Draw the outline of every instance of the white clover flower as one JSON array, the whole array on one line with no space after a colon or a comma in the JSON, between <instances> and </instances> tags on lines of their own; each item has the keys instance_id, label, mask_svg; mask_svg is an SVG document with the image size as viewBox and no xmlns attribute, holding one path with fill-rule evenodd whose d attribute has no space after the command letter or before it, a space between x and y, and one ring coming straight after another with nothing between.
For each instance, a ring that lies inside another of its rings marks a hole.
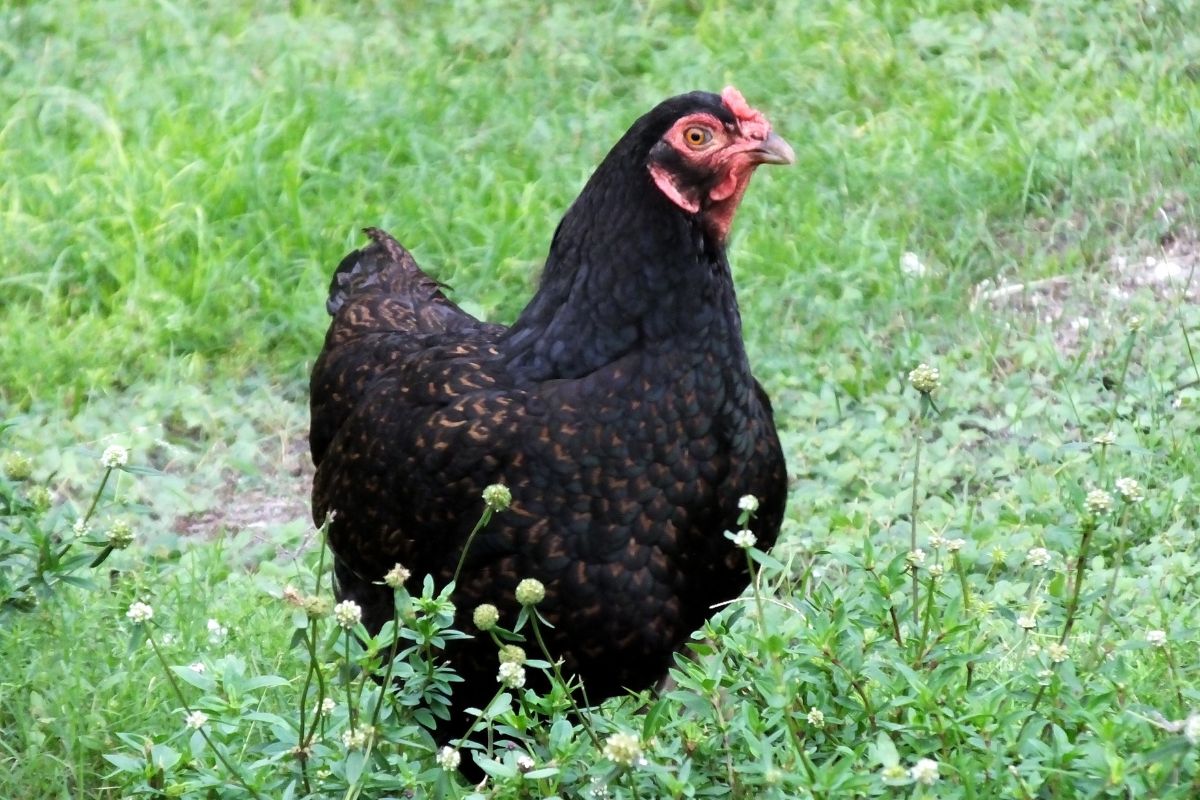
<instances>
[{"instance_id":1,"label":"white clover flower","mask_svg":"<svg viewBox=\"0 0 1200 800\"><path fill-rule=\"evenodd\" d=\"M940 371L936 368L922 363L908 373L909 383L919 392L923 394L930 394L940 387Z\"/></svg>"},{"instance_id":2,"label":"white clover flower","mask_svg":"<svg viewBox=\"0 0 1200 800\"><path fill-rule=\"evenodd\" d=\"M1164 647L1167 641L1167 636L1164 630L1148 630L1145 636L1145 640L1151 645L1155 647Z\"/></svg>"},{"instance_id":3,"label":"white clover flower","mask_svg":"<svg viewBox=\"0 0 1200 800\"><path fill-rule=\"evenodd\" d=\"M1088 510L1092 513L1097 515L1109 512L1112 507L1112 496L1106 491L1099 488L1094 488L1087 493L1085 503Z\"/></svg>"},{"instance_id":4,"label":"white clover flower","mask_svg":"<svg viewBox=\"0 0 1200 800\"><path fill-rule=\"evenodd\" d=\"M1092 441L1095 444L1102 447L1114 446L1116 439L1114 431L1109 430L1095 436Z\"/></svg>"},{"instance_id":5,"label":"white clover flower","mask_svg":"<svg viewBox=\"0 0 1200 800\"><path fill-rule=\"evenodd\" d=\"M942 577L944 573L944 566L941 564L933 564L928 567L928 572L931 577L938 578Z\"/></svg>"},{"instance_id":6,"label":"white clover flower","mask_svg":"<svg viewBox=\"0 0 1200 800\"><path fill-rule=\"evenodd\" d=\"M1200 745L1200 712L1195 712L1188 716L1184 723L1183 730L1183 734L1192 745Z\"/></svg>"},{"instance_id":7,"label":"white clover flower","mask_svg":"<svg viewBox=\"0 0 1200 800\"><path fill-rule=\"evenodd\" d=\"M189 729L197 730L207 723L209 717L202 711L196 710L186 714L185 719L185 724Z\"/></svg>"},{"instance_id":8,"label":"white clover flower","mask_svg":"<svg viewBox=\"0 0 1200 800\"><path fill-rule=\"evenodd\" d=\"M518 645L508 644L501 647L498 653L498 658L500 663L513 663L519 666L524 665L527 659L527 655L524 649Z\"/></svg>"},{"instance_id":9,"label":"white clover flower","mask_svg":"<svg viewBox=\"0 0 1200 800\"><path fill-rule=\"evenodd\" d=\"M603 754L605 758L619 765L630 766L643 762L642 753L642 746L639 738L636 734L621 732L608 737L603 749Z\"/></svg>"},{"instance_id":10,"label":"white clover flower","mask_svg":"<svg viewBox=\"0 0 1200 800\"><path fill-rule=\"evenodd\" d=\"M496 606L492 604L481 604L474 609L472 618L474 626L482 632L486 632L491 630L495 627L499 620L499 612Z\"/></svg>"},{"instance_id":11,"label":"white clover flower","mask_svg":"<svg viewBox=\"0 0 1200 800\"><path fill-rule=\"evenodd\" d=\"M1016 619L1016 624L1021 628L1028 631L1037 627L1036 617L1032 614L1018 616Z\"/></svg>"},{"instance_id":12,"label":"white clover flower","mask_svg":"<svg viewBox=\"0 0 1200 800\"><path fill-rule=\"evenodd\" d=\"M814 727L819 729L825 727L825 717L822 711L817 708L811 708L807 715L807 722Z\"/></svg>"},{"instance_id":13,"label":"white clover flower","mask_svg":"<svg viewBox=\"0 0 1200 800\"><path fill-rule=\"evenodd\" d=\"M505 485L497 483L486 486L482 493L482 496L486 505L492 510L497 512L506 510L510 507L512 499L511 492Z\"/></svg>"},{"instance_id":14,"label":"white clover flower","mask_svg":"<svg viewBox=\"0 0 1200 800\"><path fill-rule=\"evenodd\" d=\"M1049 550L1044 547L1036 547L1029 550L1027 554L1026 559L1033 567L1044 567L1051 561L1051 555Z\"/></svg>"},{"instance_id":15,"label":"white clover flower","mask_svg":"<svg viewBox=\"0 0 1200 800\"><path fill-rule=\"evenodd\" d=\"M523 606L534 606L541 602L545 596L545 588L541 581L531 578L526 578L521 581L516 588L515 595L517 602Z\"/></svg>"},{"instance_id":16,"label":"white clover flower","mask_svg":"<svg viewBox=\"0 0 1200 800\"><path fill-rule=\"evenodd\" d=\"M759 499L754 495L748 494L741 497L738 502L738 507L740 511L756 512L759 507Z\"/></svg>"},{"instance_id":17,"label":"white clover flower","mask_svg":"<svg viewBox=\"0 0 1200 800\"><path fill-rule=\"evenodd\" d=\"M134 540L134 536L132 528L128 520L123 519L119 519L114 522L107 535L107 543L114 549L118 550L127 548Z\"/></svg>"},{"instance_id":18,"label":"white clover flower","mask_svg":"<svg viewBox=\"0 0 1200 800\"><path fill-rule=\"evenodd\" d=\"M1047 646L1047 653L1051 661L1055 663L1061 663L1065 661L1069 658L1069 653L1066 645L1058 642L1053 642Z\"/></svg>"},{"instance_id":19,"label":"white clover flower","mask_svg":"<svg viewBox=\"0 0 1200 800\"><path fill-rule=\"evenodd\" d=\"M927 555L923 549L918 548L909 552L906 556L906 560L912 567L918 567L925 562Z\"/></svg>"},{"instance_id":20,"label":"white clover flower","mask_svg":"<svg viewBox=\"0 0 1200 800\"><path fill-rule=\"evenodd\" d=\"M732 535L732 541L734 545L740 548L747 549L754 547L757 541L756 537L750 529L743 529Z\"/></svg>"},{"instance_id":21,"label":"white clover flower","mask_svg":"<svg viewBox=\"0 0 1200 800\"><path fill-rule=\"evenodd\" d=\"M917 783L928 786L934 784L939 778L939 765L937 761L927 758L922 758L911 768L910 773L912 779Z\"/></svg>"},{"instance_id":22,"label":"white clover flower","mask_svg":"<svg viewBox=\"0 0 1200 800\"><path fill-rule=\"evenodd\" d=\"M966 543L964 538L954 538L946 541L946 547L949 552L953 553L961 551Z\"/></svg>"},{"instance_id":23,"label":"white clover flower","mask_svg":"<svg viewBox=\"0 0 1200 800\"><path fill-rule=\"evenodd\" d=\"M445 771L450 772L458 769L461 762L461 755L459 751L450 746L445 746L439 751L436 760L439 766Z\"/></svg>"},{"instance_id":24,"label":"white clover flower","mask_svg":"<svg viewBox=\"0 0 1200 800\"><path fill-rule=\"evenodd\" d=\"M920 277L926 274L927 268L916 253L907 250L901 257L900 262L900 269L902 273L911 277Z\"/></svg>"},{"instance_id":25,"label":"white clover flower","mask_svg":"<svg viewBox=\"0 0 1200 800\"><path fill-rule=\"evenodd\" d=\"M189 665L188 668L198 674L202 674L206 672L207 668L203 662L197 661Z\"/></svg>"},{"instance_id":26,"label":"white clover flower","mask_svg":"<svg viewBox=\"0 0 1200 800\"><path fill-rule=\"evenodd\" d=\"M410 571L397 562L384 576L384 583L391 588L397 589L403 586L411 576Z\"/></svg>"},{"instance_id":27,"label":"white clover flower","mask_svg":"<svg viewBox=\"0 0 1200 800\"><path fill-rule=\"evenodd\" d=\"M342 740L344 745L347 750L363 749L369 742L375 730L370 725L363 725L354 730L347 730L342 733Z\"/></svg>"},{"instance_id":28,"label":"white clover flower","mask_svg":"<svg viewBox=\"0 0 1200 800\"><path fill-rule=\"evenodd\" d=\"M154 611L152 607L145 603L139 601L132 604L126 613L127 618L136 623L144 623L150 621L154 615Z\"/></svg>"},{"instance_id":29,"label":"white clover flower","mask_svg":"<svg viewBox=\"0 0 1200 800\"><path fill-rule=\"evenodd\" d=\"M111 445L104 450L100 458L100 462L105 468L112 469L124 466L128 463L129 455L128 449L119 445Z\"/></svg>"},{"instance_id":30,"label":"white clover flower","mask_svg":"<svg viewBox=\"0 0 1200 800\"><path fill-rule=\"evenodd\" d=\"M356 602L349 600L345 600L335 605L333 612L336 623L341 627L345 629L349 629L361 622L362 616L362 609Z\"/></svg>"},{"instance_id":31,"label":"white clover flower","mask_svg":"<svg viewBox=\"0 0 1200 800\"><path fill-rule=\"evenodd\" d=\"M30 478L33 471L33 461L19 450L5 454L0 468L12 481L22 482Z\"/></svg>"},{"instance_id":32,"label":"white clover flower","mask_svg":"<svg viewBox=\"0 0 1200 800\"><path fill-rule=\"evenodd\" d=\"M217 644L221 643L228 635L228 628L222 625L218 620L209 618L206 624L210 643Z\"/></svg>"},{"instance_id":33,"label":"white clover flower","mask_svg":"<svg viewBox=\"0 0 1200 800\"><path fill-rule=\"evenodd\" d=\"M894 786L898 786L907 784L909 780L909 770L899 764L894 764L884 767L881 771L881 779L885 785Z\"/></svg>"},{"instance_id":34,"label":"white clover flower","mask_svg":"<svg viewBox=\"0 0 1200 800\"><path fill-rule=\"evenodd\" d=\"M521 664L510 661L500 663L497 679L502 686L509 689L518 689L524 686L526 679L525 669Z\"/></svg>"},{"instance_id":35,"label":"white clover flower","mask_svg":"<svg viewBox=\"0 0 1200 800\"><path fill-rule=\"evenodd\" d=\"M1114 484L1117 491L1125 501L1132 504L1141 502L1146 498L1138 480L1127 477L1116 478Z\"/></svg>"}]
</instances>

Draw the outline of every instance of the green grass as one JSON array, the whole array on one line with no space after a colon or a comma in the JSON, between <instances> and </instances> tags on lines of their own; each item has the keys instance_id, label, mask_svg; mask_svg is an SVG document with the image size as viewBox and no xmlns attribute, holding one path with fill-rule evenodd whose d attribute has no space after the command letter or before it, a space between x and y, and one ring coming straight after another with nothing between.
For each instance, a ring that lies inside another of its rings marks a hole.
<instances>
[{"instance_id":1,"label":"green grass","mask_svg":"<svg viewBox=\"0 0 1200 800\"><path fill-rule=\"evenodd\" d=\"M925 791L882 784L891 744L905 767L926 756L941 764L941 797L1195 796L1198 758L1167 722L1200 711L1196 427L1200 312L1178 283L1141 284L1147 255L1193 267L1199 190L1200 10L1194 2L980 2L648 3L586 10L491 0L482 3L366 5L5 2L0 15L0 420L15 419L0 448L30 454L34 480L56 494L41 527L69 526L94 492L99 451L118 440L161 476L121 482L101 508L100 531L119 513L138 518L138 545L111 558L99 592L61 585L32 612L6 615L0 634L0 797L122 798L134 785L102 757L126 747L118 732L189 748L177 702L144 644L127 653L125 610L136 597L152 598L161 628L178 636L171 664L238 654L255 674L302 675L286 616L267 595L312 570L314 555L290 556L308 537L296 443L305 434L304 377L324 334L323 294L330 270L369 224L389 228L472 311L511 321L529 296L555 223L601 156L639 113L676 91L736 84L796 149L796 167L761 171L738 217L731 251L751 358L775 402L793 481L784 539L763 571L761 619L740 604L712 624L715 654L679 671L680 688L649 721L628 701L601 713L604 730L655 730L650 768L612 782L614 796L690 796L730 785L731 796L877 796ZM1071 612L1089 488L1137 478L1147 499L1103 516L1089 537L1078 608ZM611 765L583 743L563 755L563 796L584 790ZM939 413L926 418L904 375L921 360L942 368ZM914 613L906 556L917 487L916 543L928 552ZM215 508L228 512L224 536L192 538L178 522ZM259 526L245 508L282 496L300 501ZM999 301L977 294L983 280L1036 286ZM1055 665L1047 655L1070 616L1069 660ZM229 642L208 644L203 624L212 616L234 629ZM931 534L967 542L957 559L928 545ZM812 707L824 711L824 729L788 727ZM801 776L807 758L820 778L776 781L771 769ZM929 268L920 277L899 268L909 250ZM1053 552L1049 570L1026 562L1033 547ZM1037 608L1038 628L1024 634L1015 621ZM1146 631L1162 629L1168 647L1147 647ZM1091 439L1111 428L1117 444L1099 449ZM263 707L287 708L282 692ZM17 498L30 484L6 482Z\"/></svg>"}]
</instances>

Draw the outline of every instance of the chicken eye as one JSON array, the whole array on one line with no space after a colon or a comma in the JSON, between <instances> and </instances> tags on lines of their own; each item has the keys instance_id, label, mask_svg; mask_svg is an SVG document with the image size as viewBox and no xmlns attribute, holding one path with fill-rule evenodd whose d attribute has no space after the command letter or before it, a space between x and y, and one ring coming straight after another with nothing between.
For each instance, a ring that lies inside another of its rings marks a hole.
<instances>
[{"instance_id":1,"label":"chicken eye","mask_svg":"<svg viewBox=\"0 0 1200 800\"><path fill-rule=\"evenodd\" d=\"M712 139L712 133L708 129L697 126L687 128L684 132L684 140L690 147L697 148L701 147L709 143Z\"/></svg>"}]
</instances>

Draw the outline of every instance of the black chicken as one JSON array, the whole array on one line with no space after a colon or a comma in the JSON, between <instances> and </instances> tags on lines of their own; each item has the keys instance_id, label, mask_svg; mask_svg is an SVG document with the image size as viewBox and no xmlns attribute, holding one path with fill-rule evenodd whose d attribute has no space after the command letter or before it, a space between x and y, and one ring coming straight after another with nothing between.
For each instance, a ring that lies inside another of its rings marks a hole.
<instances>
[{"instance_id":1,"label":"black chicken","mask_svg":"<svg viewBox=\"0 0 1200 800\"><path fill-rule=\"evenodd\" d=\"M314 463L313 512L318 524L334 513L329 532L339 596L360 603L368 629L375 631L392 615L391 590L377 583L394 563L449 582L469 533L482 511L481 489L496 482L510 487L513 504L474 539L454 595L460 628L470 631L471 610L483 602L498 605L506 623L515 619L514 588L527 576L544 582L548 648L564 661L564 673L579 675L592 702L664 677L672 655L718 603L736 597L748 583L744 557L723 534L737 528L739 498L754 494L761 502L751 528L764 548L776 539L785 505L785 466L767 395L750 373L725 246L734 213L758 164L791 164L793 151L732 87L719 95L697 91L666 100L635 123L605 158L556 229L538 292L511 328L479 321L455 306L395 240L381 230L367 229L373 243L343 259L333 278L327 306L333 320L311 378L311 445ZM448 654L466 685L455 701L483 702L496 688L496 649L484 636L453 644Z\"/></svg>"}]
</instances>

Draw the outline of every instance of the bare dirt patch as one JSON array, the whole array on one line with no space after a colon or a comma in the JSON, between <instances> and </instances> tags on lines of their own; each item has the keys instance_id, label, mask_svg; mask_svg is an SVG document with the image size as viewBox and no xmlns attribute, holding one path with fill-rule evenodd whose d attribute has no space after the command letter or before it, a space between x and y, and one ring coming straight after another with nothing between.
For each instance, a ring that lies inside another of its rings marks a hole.
<instances>
[{"instance_id":1,"label":"bare dirt patch","mask_svg":"<svg viewBox=\"0 0 1200 800\"><path fill-rule=\"evenodd\" d=\"M975 287L971 308L986 307L998 312L1011 312L1052 328L1056 346L1065 356L1077 353L1093 324L1124 327L1134 299L1142 295L1163 306L1200 301L1200 236L1192 226L1183 226L1163 241L1156 253L1134 252L1113 254L1100 270L1090 273L1054 276L1024 283L994 283L988 279Z\"/></svg>"},{"instance_id":2,"label":"bare dirt patch","mask_svg":"<svg viewBox=\"0 0 1200 800\"><path fill-rule=\"evenodd\" d=\"M228 532L250 532L255 541L269 543L277 540L274 532L279 526L299 522L313 529L305 536L296 552L302 552L317 539L317 530L311 525L309 499L313 472L306 437L292 437L285 442L281 451L263 464L261 472L252 476L233 470L226 470L215 496L215 502L210 508L181 515L174 520L172 527L176 533L185 536L211 539Z\"/></svg>"}]
</instances>

